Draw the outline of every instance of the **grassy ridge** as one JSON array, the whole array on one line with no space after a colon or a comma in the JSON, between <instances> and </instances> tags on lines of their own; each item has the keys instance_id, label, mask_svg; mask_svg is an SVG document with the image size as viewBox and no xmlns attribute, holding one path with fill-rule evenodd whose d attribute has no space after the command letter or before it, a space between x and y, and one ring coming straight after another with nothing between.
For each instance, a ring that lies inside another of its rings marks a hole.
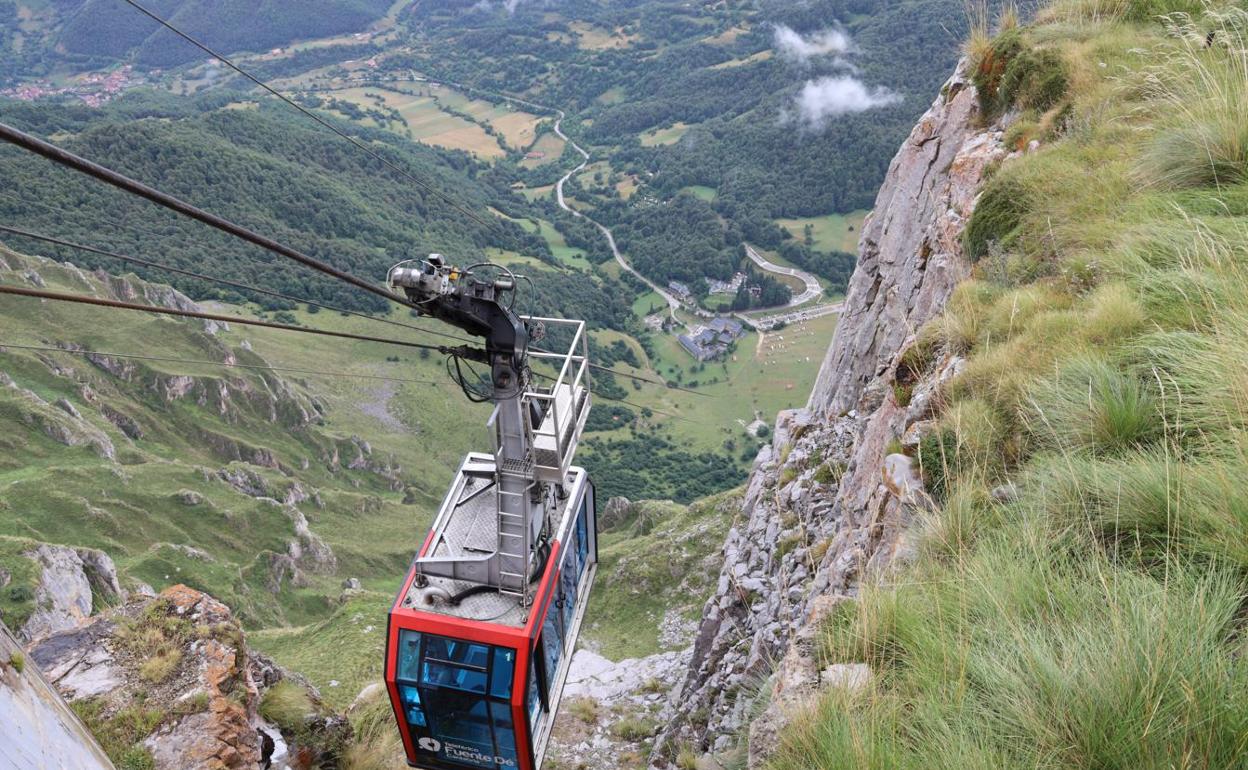
<instances>
[{"instance_id":1,"label":"grassy ridge","mask_svg":"<svg viewBox=\"0 0 1248 770\"><path fill-rule=\"evenodd\" d=\"M145 581L158 589L183 581L228 602L250 627L308 623L331 613L344 576L360 577L368 587L392 591L443 492L443 482L471 443L483 444L486 436L462 429L487 419L446 388L330 376L294 375L169 362L113 360L108 371L76 355L7 348L0 356L0 369L16 386L0 388L0 535L103 549L115 558L124 578ZM80 344L91 350L216 361L231 355L241 362L442 382L441 361L403 353L397 361L390 346L353 344L238 326L206 335L202 324L10 297L0 300L4 344ZM311 498L297 503L313 531L331 547L337 560L336 574L308 569L296 585L272 569L295 536L293 519L283 505L254 499L258 495L285 500L298 488ZM104 293L101 282L74 269L5 252L4 283L18 283L35 274L53 290ZM375 332L375 324L322 312L314 318L318 327ZM359 468L346 467L361 454L355 436L368 437L372 452ZM23 566L15 547L6 547L5 567ZM252 491L240 494L222 475L243 478ZM47 433L63 429L78 445L67 446ZM5 613L25 611L6 593ZM129 278L141 301L149 286ZM113 461L99 447L112 445ZM249 313L226 305L226 313Z\"/></svg>"},{"instance_id":2,"label":"grassy ridge","mask_svg":"<svg viewBox=\"0 0 1248 770\"><path fill-rule=\"evenodd\" d=\"M1043 11L1035 24L973 39L970 51L986 108L1022 110L1005 138L1021 147L1038 138L1042 148L999 168L966 232L968 251L979 262L943 317L923 330L909 360L922 368L948 352L968 355L967 370L946 389L940 423L917 452L929 487L942 505L924 523L920 559L891 582L867 589L825 629L825 662L867 662L875 673L872 686L860 694L828 693L788 735L773 768L1243 768L1248 728L1242 609L1248 585L1244 492L1248 328L1248 159L1245 128L1248 14L1229 7L1158 20L1158 13L1192 10L1185 4L1064 0ZM1015 500L998 503L988 491L1008 481L1016 485Z\"/></svg>"}]
</instances>

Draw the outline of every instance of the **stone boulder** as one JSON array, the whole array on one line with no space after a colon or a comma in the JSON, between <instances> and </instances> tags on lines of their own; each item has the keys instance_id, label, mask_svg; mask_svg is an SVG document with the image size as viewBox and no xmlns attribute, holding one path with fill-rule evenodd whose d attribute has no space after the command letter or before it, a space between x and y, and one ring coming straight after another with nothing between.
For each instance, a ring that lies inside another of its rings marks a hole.
<instances>
[{"instance_id":1,"label":"stone boulder","mask_svg":"<svg viewBox=\"0 0 1248 770\"><path fill-rule=\"evenodd\" d=\"M90 616L94 605L115 603L124 599L125 593L118 581L115 567L110 557L99 550L46 544L41 544L22 555L38 564L40 576L35 595L36 610L18 632L27 642L37 640L57 632L78 626Z\"/></svg>"}]
</instances>

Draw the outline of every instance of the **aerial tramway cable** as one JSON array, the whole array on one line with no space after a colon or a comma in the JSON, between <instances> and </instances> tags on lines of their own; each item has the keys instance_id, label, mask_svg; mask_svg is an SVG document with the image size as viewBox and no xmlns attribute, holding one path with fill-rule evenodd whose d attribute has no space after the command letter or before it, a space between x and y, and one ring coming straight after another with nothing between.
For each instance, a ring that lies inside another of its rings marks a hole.
<instances>
[{"instance_id":1,"label":"aerial tramway cable","mask_svg":"<svg viewBox=\"0 0 1248 770\"><path fill-rule=\"evenodd\" d=\"M296 303L306 304L326 310L397 326L466 343L472 343L469 339L448 333L343 308L254 286L195 272L62 239L0 224L0 231L35 240L169 272L245 291L258 293Z\"/></svg>"},{"instance_id":2,"label":"aerial tramway cable","mask_svg":"<svg viewBox=\"0 0 1248 770\"><path fill-rule=\"evenodd\" d=\"M198 221L371 293L407 307L415 307L406 298L386 290L279 242L195 206L10 126L0 123L0 138L22 148Z\"/></svg>"},{"instance_id":3,"label":"aerial tramway cable","mask_svg":"<svg viewBox=\"0 0 1248 770\"><path fill-rule=\"evenodd\" d=\"M362 341L373 342L411 348L432 350L453 356L479 360L484 356L483 351L465 346L455 347L425 344L385 338L243 318L225 314L208 313L132 303L87 296L60 293L14 286L0 285L0 294L4 294L119 309L245 325Z\"/></svg>"},{"instance_id":4,"label":"aerial tramway cable","mask_svg":"<svg viewBox=\"0 0 1248 770\"><path fill-rule=\"evenodd\" d=\"M16 344L0 341L0 351L7 349L68 354L86 356L94 355L111 358L208 366L291 373L337 378L355 378L394 382L430 385L438 384L438 381L395 377L348 372L340 372L218 361L190 359L89 350L84 348L72 348Z\"/></svg>"}]
</instances>

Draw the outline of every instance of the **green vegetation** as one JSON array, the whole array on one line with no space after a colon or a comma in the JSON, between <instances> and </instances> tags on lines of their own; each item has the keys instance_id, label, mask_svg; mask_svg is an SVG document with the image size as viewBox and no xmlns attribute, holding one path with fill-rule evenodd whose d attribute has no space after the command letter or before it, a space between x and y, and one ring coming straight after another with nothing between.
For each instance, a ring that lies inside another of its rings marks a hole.
<instances>
[{"instance_id":1,"label":"green vegetation","mask_svg":"<svg viewBox=\"0 0 1248 770\"><path fill-rule=\"evenodd\" d=\"M9 584L0 588L0 619L11 629L20 629L35 611L35 591L40 579L39 568L35 562L21 556L23 552L34 546L34 542L23 539L0 536L0 563L9 574ZM0 505L0 511L8 511Z\"/></svg>"},{"instance_id":2,"label":"green vegetation","mask_svg":"<svg viewBox=\"0 0 1248 770\"><path fill-rule=\"evenodd\" d=\"M803 237L775 223L812 221L842 232L837 238L823 232L807 248L830 254L854 252L857 240L827 216L834 211L853 217L872 203L891 156L956 59L947 35L967 28L962 6L949 0L922 0L900 4L823 0L798 6L779 0L700 7L695 14L676 0L651 0L619 8L581 0L554 10L523 3L511 12L465 0L417 6L405 20L413 35L411 53L389 57L384 66L397 73L414 69L438 79L468 85L493 93L523 91L525 97L569 111L565 128L609 167L574 178L568 189L574 206L592 206L597 219L612 227L637 268L654 280L720 278L742 264L733 250L742 239L774 251L784 239ZM790 118L803 85L819 77L842 73L831 57L812 59L799 66L775 54L774 28L781 23L807 35L827 27L831 20L843 21L854 40L856 74L870 85L882 85L905 97L899 104L841 117L817 130L804 130ZM496 171L530 187L549 184L555 176L532 177L554 153L543 148L544 158L509 157ZM848 270L828 265L813 270L841 288ZM588 248L591 232L582 245L595 263L611 258L605 249Z\"/></svg>"},{"instance_id":3,"label":"green vegetation","mask_svg":"<svg viewBox=\"0 0 1248 770\"><path fill-rule=\"evenodd\" d=\"M110 715L105 713L103 703L96 699L77 700L70 705L119 770L151 770L154 766L153 758L142 742L161 722L165 715L158 710L146 709L138 705L128 707Z\"/></svg>"},{"instance_id":4,"label":"green vegetation","mask_svg":"<svg viewBox=\"0 0 1248 770\"><path fill-rule=\"evenodd\" d=\"M868 211L860 210L844 214L834 214L813 217L780 219L776 222L795 239L805 241L807 231L809 227L810 239L808 245L825 252L843 252L856 253L858 241Z\"/></svg>"},{"instance_id":5,"label":"green vegetation","mask_svg":"<svg viewBox=\"0 0 1248 770\"><path fill-rule=\"evenodd\" d=\"M464 216L463 209L485 212L487 205L518 219L526 214L527 203L490 177L475 182L469 176L485 169L462 154L415 145L381 130L358 129L390 162L430 184L437 192L429 195L402 176L280 105L264 102L258 110L222 109L236 96L225 92L192 100L139 91L97 111L86 107L0 102L0 119L42 135L59 134L68 148L333 263L341 269L380 281L390 266L403 258L438 251L466 261L483 260L485 246L550 258L545 241L509 220L482 216L483 225ZM181 267L353 309L383 310L384 302L287 261L267 263L258 281L255 248L188 220L176 218L130 196L118 195L104 186L85 184L80 174L50 167L44 159L9 148L0 151L0 171L20 195L0 196L0 215L27 228L129 255L153 258ZM258 299L267 310L291 309L293 303L207 286L196 280L136 267L144 278L170 282L193 297L234 301ZM64 250L54 254L83 266L125 272L131 267L103 257ZM101 222L123 222L126 228L101 228Z\"/></svg>"},{"instance_id":6,"label":"green vegetation","mask_svg":"<svg viewBox=\"0 0 1248 770\"><path fill-rule=\"evenodd\" d=\"M403 748L400 736L394 725L394 713L387 694L382 690L352 709L351 720L355 740L345 749L341 762L342 770L393 770L398 762L402 763Z\"/></svg>"},{"instance_id":7,"label":"green vegetation","mask_svg":"<svg viewBox=\"0 0 1248 770\"><path fill-rule=\"evenodd\" d=\"M618 738L628 741L640 741L652 737L655 733L658 726L653 720L636 716L627 716L615 722L610 727L610 732Z\"/></svg>"},{"instance_id":8,"label":"green vegetation","mask_svg":"<svg viewBox=\"0 0 1248 770\"><path fill-rule=\"evenodd\" d=\"M1041 149L1005 163L997 172L968 227L967 249L979 259L972 278L957 289L944 317L921 331L917 363L940 351L968 354L966 371L947 386L938 425L917 450L928 489L943 505L925 521L918 560L840 607L824 631L823 663L864 662L873 670L873 685L860 693L829 692L787 735L771 767L956 768L1222 768L1242 766L1248 723L1242 605L1248 589L1243 495L1248 311L1248 208L1234 148L1242 104L1234 94L1248 63L1248 14L1237 8L1216 8L1195 18L1155 14L1190 10L1188 3L1107 3L1059 0L1028 27L1013 27L971 48L980 74L1000 74L1002 95L1042 134ZM1064 72L1060 99L1048 100L1047 76L1019 77L1014 97L1006 73L1031 50L1029 71ZM990 491L1006 482L1016 491L998 496Z\"/></svg>"},{"instance_id":9,"label":"green vegetation","mask_svg":"<svg viewBox=\"0 0 1248 770\"><path fill-rule=\"evenodd\" d=\"M105 0L60 0L34 5L39 10L52 15L42 31L18 50L11 47L0 49L4 63L13 67L12 73L42 74L66 61L87 69L131 57L144 66L163 67L174 66L204 58L202 52L167 32L130 8L118 8ZM153 7L165 18L175 19L177 24L213 48L230 53L242 50L263 51L295 40L320 37L361 30L385 14L392 0L331 0L310 6L297 0L266 0L260 3L224 4L200 0L176 0Z\"/></svg>"},{"instance_id":10,"label":"green vegetation","mask_svg":"<svg viewBox=\"0 0 1248 770\"><path fill-rule=\"evenodd\" d=\"M38 541L102 548L115 559L123 581L140 580L160 589L179 582L204 590L230 605L248 628L312 623L332 615L343 578L307 567L296 585L272 561L298 536L288 510L254 497L299 500L314 533L333 550L339 573L377 581L387 592L402 577L423 527L443 494L445 479L476 437L462 426L485 423L486 413L465 403L453 389L343 377L280 378L276 373L167 362L100 358L94 363L80 355L6 349L0 368L18 387L0 389L0 447L0 561L13 577L0 596L6 622L18 628L33 609L37 566L20 555ZM117 312L104 325L100 310L17 299L1 303L7 343L74 343L93 349L208 361L233 355L239 362L441 381L442 361L403 353L396 362L392 347L305 338L292 347L288 333L236 326L209 336L199 324ZM33 269L52 290L109 292L93 278L87 288L77 270L0 251L0 258L19 275ZM321 312L314 320L322 328L375 332L372 322ZM132 278L113 283L119 292L159 294ZM149 672L154 680L176 664L171 648ZM427 431L441 438L432 448L410 440L411 431ZM81 446L65 446L44 432L64 433ZM368 436L373 456L367 456L351 436ZM102 439L111 444L117 463L101 457ZM81 422L56 404L61 401L81 414ZM163 641L154 638L139 646L159 650ZM123 425L138 425L128 436L108 415ZM385 540L371 535L378 530L396 533ZM135 339L160 341L136 348Z\"/></svg>"},{"instance_id":11,"label":"green vegetation","mask_svg":"<svg viewBox=\"0 0 1248 770\"><path fill-rule=\"evenodd\" d=\"M307 717L316 713L316 708L307 691L297 684L289 680L282 680L265 692L258 709L260 715L268 721L278 726L284 731L295 733L302 731Z\"/></svg>"},{"instance_id":12,"label":"green vegetation","mask_svg":"<svg viewBox=\"0 0 1248 770\"><path fill-rule=\"evenodd\" d=\"M329 707L344 710L367 683L381 679L384 653L386 616L394 600L393 594L370 591L350 598L325 619L305 626L261 630L248 635L250 645L304 674L317 686ZM396 585L404 577L405 573L396 573L384 581L387 586ZM339 686L329 687L331 681L339 681Z\"/></svg>"},{"instance_id":13,"label":"green vegetation","mask_svg":"<svg viewBox=\"0 0 1248 770\"><path fill-rule=\"evenodd\" d=\"M9 657L8 664L16 673L20 674L24 672L25 666L25 657L23 653L14 650Z\"/></svg>"},{"instance_id":14,"label":"green vegetation","mask_svg":"<svg viewBox=\"0 0 1248 770\"><path fill-rule=\"evenodd\" d=\"M699 618L705 596L713 587L718 571L715 561L733 515L740 506L740 494L732 491L707 498L685 507L668 502L636 502L624 520L610 523L600 537L600 566L583 633L597 644L600 653L614 660L649 655L662 650L658 630L666 614L672 613L687 623Z\"/></svg>"}]
</instances>

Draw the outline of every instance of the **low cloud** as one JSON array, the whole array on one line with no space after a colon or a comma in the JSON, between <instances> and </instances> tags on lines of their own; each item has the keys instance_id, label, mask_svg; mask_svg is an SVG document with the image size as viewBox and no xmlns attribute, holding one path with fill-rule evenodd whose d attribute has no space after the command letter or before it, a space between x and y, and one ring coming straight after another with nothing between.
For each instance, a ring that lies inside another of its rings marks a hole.
<instances>
[{"instance_id":1,"label":"low cloud","mask_svg":"<svg viewBox=\"0 0 1248 770\"><path fill-rule=\"evenodd\" d=\"M795 98L793 108L782 116L782 122L795 123L804 130L818 132L826 128L829 122L840 116L898 103L903 99L900 95L884 87L871 88L856 78L848 76L827 76L807 81Z\"/></svg>"},{"instance_id":2,"label":"low cloud","mask_svg":"<svg viewBox=\"0 0 1248 770\"><path fill-rule=\"evenodd\" d=\"M803 64L816 57L845 54L853 52L853 42L847 33L837 28L828 28L805 37L786 25L776 25L774 29L774 46L782 58Z\"/></svg>"},{"instance_id":3,"label":"low cloud","mask_svg":"<svg viewBox=\"0 0 1248 770\"><path fill-rule=\"evenodd\" d=\"M518 7L524 0L502 0L496 6L494 0L478 0L469 9L470 12L491 12L495 7L503 7L509 16L514 15Z\"/></svg>"}]
</instances>

